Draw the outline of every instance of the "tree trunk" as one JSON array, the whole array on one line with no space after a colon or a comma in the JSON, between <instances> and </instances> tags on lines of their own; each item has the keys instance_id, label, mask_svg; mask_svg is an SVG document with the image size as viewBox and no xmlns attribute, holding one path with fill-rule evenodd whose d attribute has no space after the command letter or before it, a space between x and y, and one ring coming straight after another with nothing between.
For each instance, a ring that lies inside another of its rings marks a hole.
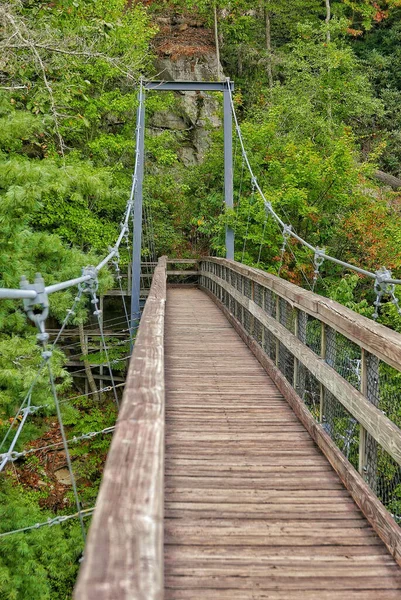
<instances>
[{"instance_id":1,"label":"tree trunk","mask_svg":"<svg viewBox=\"0 0 401 600\"><path fill-rule=\"evenodd\" d=\"M331 40L331 37L329 27L331 16L331 11L330 0L325 0L326 10L326 16L325 21L327 26L326 39L326 43L329 44ZM331 123L332 119L332 112L331 97L329 97L328 102L327 111L328 115L328 119ZM328 71L330 74L330 66L328 66ZM330 95L331 91L329 88L329 93Z\"/></svg>"},{"instance_id":2,"label":"tree trunk","mask_svg":"<svg viewBox=\"0 0 401 600\"><path fill-rule=\"evenodd\" d=\"M94 396L94 399L98 401L99 399L99 394L97 388L91 369L89 360L85 358L84 362L84 366L87 379L90 389ZM88 348L87 341L85 335L83 323L79 323L79 332L81 348L83 355L88 356Z\"/></svg>"},{"instance_id":3,"label":"tree trunk","mask_svg":"<svg viewBox=\"0 0 401 600\"><path fill-rule=\"evenodd\" d=\"M267 71L269 86L271 88L273 87L273 83L272 60L271 37L271 31L270 14L267 8L265 8L265 29L266 47L268 59L267 66Z\"/></svg>"},{"instance_id":4,"label":"tree trunk","mask_svg":"<svg viewBox=\"0 0 401 600\"><path fill-rule=\"evenodd\" d=\"M374 174L374 177L379 180L386 185L391 187L395 190L400 189L401 187L401 179L390 174L384 172L380 170L376 170Z\"/></svg>"},{"instance_id":5,"label":"tree trunk","mask_svg":"<svg viewBox=\"0 0 401 600\"><path fill-rule=\"evenodd\" d=\"M326 10L326 15L325 22L328 27L331 19L331 11L330 0L325 0ZM329 29L327 29L326 38L327 43L331 42L331 38Z\"/></svg>"},{"instance_id":6,"label":"tree trunk","mask_svg":"<svg viewBox=\"0 0 401 600\"><path fill-rule=\"evenodd\" d=\"M216 0L214 2L213 8L214 10L214 22L215 44L216 50L217 72L217 78L220 82L221 79L220 62L220 47L219 43L218 26L217 11L217 7Z\"/></svg>"}]
</instances>

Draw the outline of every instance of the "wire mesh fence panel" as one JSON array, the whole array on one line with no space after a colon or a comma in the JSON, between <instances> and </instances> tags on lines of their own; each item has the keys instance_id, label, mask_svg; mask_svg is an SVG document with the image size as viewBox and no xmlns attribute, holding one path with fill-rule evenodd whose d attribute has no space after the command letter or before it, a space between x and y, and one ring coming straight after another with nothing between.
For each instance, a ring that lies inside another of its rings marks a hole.
<instances>
[{"instance_id":1,"label":"wire mesh fence panel","mask_svg":"<svg viewBox=\"0 0 401 600\"><path fill-rule=\"evenodd\" d=\"M286 327L290 332L295 333L296 311L285 299L279 297L279 309L280 323Z\"/></svg>"},{"instance_id":2,"label":"wire mesh fence panel","mask_svg":"<svg viewBox=\"0 0 401 600\"><path fill-rule=\"evenodd\" d=\"M321 391L321 385L318 381L303 364L298 363L296 371L296 381L294 381L295 389L300 397L307 407L316 421L320 421Z\"/></svg>"},{"instance_id":3,"label":"wire mesh fence panel","mask_svg":"<svg viewBox=\"0 0 401 600\"><path fill-rule=\"evenodd\" d=\"M232 294L228 294L227 297L227 307L230 312L234 315L235 315L235 301L231 295Z\"/></svg>"},{"instance_id":4,"label":"wire mesh fence panel","mask_svg":"<svg viewBox=\"0 0 401 600\"><path fill-rule=\"evenodd\" d=\"M246 308L221 286L206 275L201 277L201 284L216 295L280 370L284 377L294 388L315 421L320 422L339 450L361 474L374 493L394 517L397 523L401 524L401 467L359 423L332 393L301 363L302 357L295 359L291 351ZM299 309L294 309L288 301L266 287L226 267L205 262L202 266L203 271L215 274L225 280L245 298L251 299L270 316L276 319L301 342L336 371L340 376L363 394L369 402L376 406L397 425L401 427L401 373L385 363L318 319Z\"/></svg>"},{"instance_id":5,"label":"wire mesh fence panel","mask_svg":"<svg viewBox=\"0 0 401 600\"><path fill-rule=\"evenodd\" d=\"M237 275L236 282L236 287L238 291L242 294L243 293L244 285L244 279L241 275Z\"/></svg>"},{"instance_id":6,"label":"wire mesh fence panel","mask_svg":"<svg viewBox=\"0 0 401 600\"><path fill-rule=\"evenodd\" d=\"M322 388L323 396L322 424L325 430L330 436L336 445L356 469L358 469L359 461L359 423L327 389Z\"/></svg>"},{"instance_id":7,"label":"wire mesh fence panel","mask_svg":"<svg viewBox=\"0 0 401 600\"><path fill-rule=\"evenodd\" d=\"M252 335L253 323L253 317L249 311L247 309L243 308L244 320L243 325L245 329L248 334Z\"/></svg>"},{"instance_id":8,"label":"wire mesh fence panel","mask_svg":"<svg viewBox=\"0 0 401 600\"><path fill-rule=\"evenodd\" d=\"M297 336L300 341L306 345L307 325L308 315L303 311L299 310L297 312Z\"/></svg>"},{"instance_id":9,"label":"wire mesh fence panel","mask_svg":"<svg viewBox=\"0 0 401 600\"><path fill-rule=\"evenodd\" d=\"M364 479L376 494L377 479L378 445L374 437L361 427L360 432L361 438L361 442L359 462L359 469ZM361 390L367 400L377 407L379 404L379 359L375 356L363 350L362 353L361 379Z\"/></svg>"},{"instance_id":10,"label":"wire mesh fence panel","mask_svg":"<svg viewBox=\"0 0 401 600\"><path fill-rule=\"evenodd\" d=\"M232 311L234 316L238 319L239 315L239 306L238 302L234 299L233 300L233 311Z\"/></svg>"},{"instance_id":11,"label":"wire mesh fence panel","mask_svg":"<svg viewBox=\"0 0 401 600\"><path fill-rule=\"evenodd\" d=\"M264 308L264 292L265 288L256 282L254 285L254 301L259 307Z\"/></svg>"},{"instance_id":12,"label":"wire mesh fence panel","mask_svg":"<svg viewBox=\"0 0 401 600\"><path fill-rule=\"evenodd\" d=\"M288 381L292 383L293 379L294 360L292 355L283 344L279 343L278 367ZM278 306L278 310L279 322L285 327L290 330L295 331L295 313L287 301L282 298L278 298L277 304Z\"/></svg>"},{"instance_id":13,"label":"wire mesh fence panel","mask_svg":"<svg viewBox=\"0 0 401 600\"><path fill-rule=\"evenodd\" d=\"M327 326L326 331L326 343L325 354L326 362L331 366L347 381L357 389L361 389L361 350L359 346L331 328Z\"/></svg>"},{"instance_id":14,"label":"wire mesh fence panel","mask_svg":"<svg viewBox=\"0 0 401 600\"><path fill-rule=\"evenodd\" d=\"M377 405L380 410L384 412L389 419L399 427L401 427L401 373L389 365L376 359L378 363L377 374L373 368L368 373L368 387L371 391L371 395L377 397Z\"/></svg>"},{"instance_id":15,"label":"wire mesh fence panel","mask_svg":"<svg viewBox=\"0 0 401 600\"><path fill-rule=\"evenodd\" d=\"M321 345L322 325L321 321L310 316L305 313L306 321L305 344L313 351L320 356L321 353Z\"/></svg>"},{"instance_id":16,"label":"wire mesh fence panel","mask_svg":"<svg viewBox=\"0 0 401 600\"><path fill-rule=\"evenodd\" d=\"M374 492L382 503L392 515L396 522L401 526L401 467L379 444L377 451L377 471Z\"/></svg>"},{"instance_id":17,"label":"wire mesh fence panel","mask_svg":"<svg viewBox=\"0 0 401 600\"><path fill-rule=\"evenodd\" d=\"M255 319L254 322L254 327L253 336L257 343L261 346L262 346L263 336L263 326L260 322L259 320Z\"/></svg>"},{"instance_id":18,"label":"wire mesh fence panel","mask_svg":"<svg viewBox=\"0 0 401 600\"><path fill-rule=\"evenodd\" d=\"M244 296L250 299L252 296L252 283L249 279L245 278L243 280L243 292Z\"/></svg>"},{"instance_id":19,"label":"wire mesh fence panel","mask_svg":"<svg viewBox=\"0 0 401 600\"><path fill-rule=\"evenodd\" d=\"M270 358L273 362L277 362L276 361L277 339L267 328L263 326L263 341L262 346L264 351Z\"/></svg>"},{"instance_id":20,"label":"wire mesh fence panel","mask_svg":"<svg viewBox=\"0 0 401 600\"><path fill-rule=\"evenodd\" d=\"M264 308L266 312L269 316L276 317L276 299L277 297L275 293L268 289L265 289L265 301Z\"/></svg>"},{"instance_id":21,"label":"wire mesh fence panel","mask_svg":"<svg viewBox=\"0 0 401 600\"><path fill-rule=\"evenodd\" d=\"M289 383L293 384L294 366L294 357L289 351L283 344L279 342L278 347L278 360L277 365L281 372L284 376L289 382Z\"/></svg>"}]
</instances>

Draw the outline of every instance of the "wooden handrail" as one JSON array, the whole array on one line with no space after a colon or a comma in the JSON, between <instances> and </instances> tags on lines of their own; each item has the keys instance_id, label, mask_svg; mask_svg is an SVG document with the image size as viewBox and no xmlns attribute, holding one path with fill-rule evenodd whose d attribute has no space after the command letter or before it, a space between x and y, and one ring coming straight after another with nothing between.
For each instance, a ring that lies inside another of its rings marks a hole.
<instances>
[{"instance_id":1,"label":"wooden handrail","mask_svg":"<svg viewBox=\"0 0 401 600\"><path fill-rule=\"evenodd\" d=\"M379 402L380 362L377 358L401 371L401 335L355 313L339 304L297 287L274 276L232 261L207 257L199 262L200 285L218 305L275 383L308 431L335 469L368 520L382 539L397 562L401 567L401 529L389 511L394 507L387 497L386 507L375 483L380 476L378 457L386 453L392 469L401 464L401 429L382 412ZM336 346L335 330L359 346L360 376L357 389L337 370L335 358ZM344 418L358 425L359 461L359 474L348 459L348 451L343 454L338 443L338 431ZM320 353L307 346L306 312L320 322ZM308 394L316 384L320 390L320 408L317 413L305 397L305 378L307 374L313 378ZM232 272L241 277L232 279ZM395 475L394 486L399 484ZM256 293L256 283L261 286ZM287 313L288 307L296 309ZM397 373L393 384L397 385ZM270 292L277 295L273 299Z\"/></svg>"},{"instance_id":2,"label":"wooden handrail","mask_svg":"<svg viewBox=\"0 0 401 600\"><path fill-rule=\"evenodd\" d=\"M145 305L131 359L121 408L105 468L94 515L90 529L83 562L74 594L75 600L118 600L122 599L139 600L161 600L163 596L163 535L164 407L165 395L164 372L164 322L166 295L166 278L167 258L162 256L155 270L149 296Z\"/></svg>"},{"instance_id":3,"label":"wooden handrail","mask_svg":"<svg viewBox=\"0 0 401 600\"><path fill-rule=\"evenodd\" d=\"M266 287L290 303L293 307L298 308L328 325L369 352L395 368L401 371L401 335L394 331L363 316L332 300L320 296L261 270L245 266L239 263L221 258L207 257L207 261L225 266L255 282ZM200 260L200 271L202 267L202 260Z\"/></svg>"},{"instance_id":4,"label":"wooden handrail","mask_svg":"<svg viewBox=\"0 0 401 600\"><path fill-rule=\"evenodd\" d=\"M206 275L225 290L240 304L245 308L275 336L312 374L355 418L383 447L393 458L401 466L401 430L377 408L365 398L361 392L356 389L322 359L306 346L293 334L250 299L244 296L228 283L212 273L201 272L201 275Z\"/></svg>"}]
</instances>

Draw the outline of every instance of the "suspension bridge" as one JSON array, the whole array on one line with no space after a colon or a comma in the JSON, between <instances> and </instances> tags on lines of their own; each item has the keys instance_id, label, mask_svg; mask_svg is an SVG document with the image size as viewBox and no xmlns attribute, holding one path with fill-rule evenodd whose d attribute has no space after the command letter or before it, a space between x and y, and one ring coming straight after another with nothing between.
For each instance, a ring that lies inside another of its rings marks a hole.
<instances>
[{"instance_id":1,"label":"suspension bridge","mask_svg":"<svg viewBox=\"0 0 401 600\"><path fill-rule=\"evenodd\" d=\"M376 315L384 295L399 309L394 287L400 283L387 268L373 272L344 262L303 240L266 200L251 167L234 109L232 81L219 83L147 82L140 85L135 170L132 189L116 244L98 267L88 267L77 279L47 287L40 277L32 284L24 280L20 290L0 290L0 297L23 298L28 315L39 329L38 340L43 347L41 369L48 369L67 458L71 442L65 435L49 357L76 306L70 309L54 343L50 346L46 326L50 293L79 285L78 303L83 294L90 296L107 354L97 295L97 273L118 257L119 246L129 232L132 215L134 224L131 312L124 310L132 348L122 402L118 395L111 362L107 356L111 389L120 408L116 425L100 432L88 432L87 437L112 433L113 437L96 506L82 509L69 457L68 462L76 503L77 512L0 535L14 535L79 517L86 546L74 595L75 600L162 599L339 599L401 599L401 428L400 407L401 335L313 291L324 261L331 261L373 280ZM291 237L310 250L315 272L310 291L234 260L234 231L226 229L227 258L203 257L192 262L163 257L158 260L142 315L140 301L142 200L145 89L199 89L223 92L225 140L225 205L232 207L232 119L253 186L264 202L268 217L274 219L283 236L283 253ZM41 408L32 406L29 392L17 414L23 415L2 458L0 469L24 455L13 450L29 414ZM169 285L169 278L191 274L192 284ZM84 518L93 516L87 539Z\"/></svg>"}]
</instances>

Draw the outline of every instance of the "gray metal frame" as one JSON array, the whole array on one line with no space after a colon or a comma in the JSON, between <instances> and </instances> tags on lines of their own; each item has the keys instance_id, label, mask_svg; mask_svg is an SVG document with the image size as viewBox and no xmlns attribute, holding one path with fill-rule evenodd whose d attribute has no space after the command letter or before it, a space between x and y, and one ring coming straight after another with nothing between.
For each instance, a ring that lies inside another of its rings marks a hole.
<instances>
[{"instance_id":1,"label":"gray metal frame","mask_svg":"<svg viewBox=\"0 0 401 600\"><path fill-rule=\"evenodd\" d=\"M225 204L227 208L233 208L233 162L232 139L232 112L230 94L234 89L234 82L227 79L223 82L170 81L151 81L143 82L143 87L147 90L172 91L199 91L222 92L224 99L223 103L224 119L224 176ZM226 229L226 258L234 261L234 231L228 227Z\"/></svg>"},{"instance_id":2,"label":"gray metal frame","mask_svg":"<svg viewBox=\"0 0 401 600\"><path fill-rule=\"evenodd\" d=\"M142 95L144 90L173 91L201 91L222 92L224 100L223 104L224 114L224 176L225 204L227 208L233 208L233 163L232 140L232 118L231 93L234 89L234 83L228 79L223 82L160 81L143 81L140 93L140 100L137 115L137 121L139 129L139 135L137 139L138 146L137 151L139 156L138 171L138 177L135 189L134 207L133 250L132 273L131 318L131 327L135 327L138 323L140 318L140 290L141 268L142 222L144 159L145 109ZM226 258L234 261L234 232L232 228L226 226Z\"/></svg>"},{"instance_id":3,"label":"gray metal frame","mask_svg":"<svg viewBox=\"0 0 401 600\"><path fill-rule=\"evenodd\" d=\"M142 225L143 187L144 165L144 148L145 126L145 108L142 96L143 92L141 87L137 115L137 125L139 130L137 139L138 147L137 151L138 155L138 167L137 180L135 188L134 201L133 247L132 262L132 274L131 313L131 332L138 325L140 318L140 292L141 270Z\"/></svg>"}]
</instances>

